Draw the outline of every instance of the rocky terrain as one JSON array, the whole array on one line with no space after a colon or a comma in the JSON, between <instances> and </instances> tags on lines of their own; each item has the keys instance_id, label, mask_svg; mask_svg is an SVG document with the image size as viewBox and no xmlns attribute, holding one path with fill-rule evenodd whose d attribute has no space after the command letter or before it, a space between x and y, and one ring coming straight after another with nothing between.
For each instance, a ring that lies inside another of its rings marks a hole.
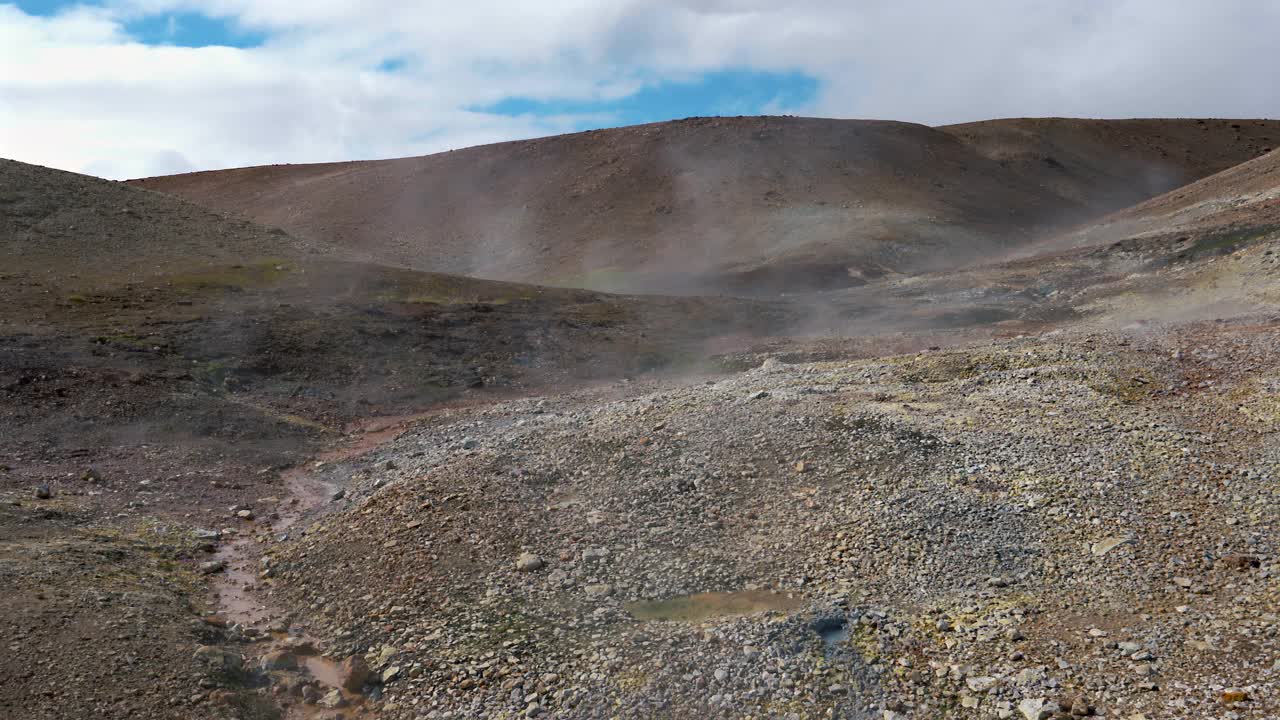
<instances>
[{"instance_id":1,"label":"rocky terrain","mask_svg":"<svg viewBox=\"0 0 1280 720\"><path fill-rule=\"evenodd\" d=\"M934 130L895 124L730 119L618 130L610 142L657 131L686 138L772 121L789 159L817 133L871 133L900 150L886 169L933 148L978 157L1020 194L1093 214L1079 225L985 238L1002 252L983 258L964 252L813 292L777 294L766 281L746 297L620 295L438 274L375 242L251 222L262 178L336 167L258 169L173 178L173 185L218 180L217 210L149 190L5 161L0 170L0 563L3 584L0 718L350 719L359 718L1072 718L1270 718L1280 716L1280 567L1277 563L1280 282L1277 152L1257 158L1270 126L1249 121L997 121ZM477 157L603 151L594 134L341 169L419 168ZM929 207L958 209L985 196L943 193L949 159L903 171L893 203L933 186ZM1185 175L1141 175L1146 156L1165 158ZM958 211L938 227L966 238L972 213ZM1043 155L1062 165L1057 184L1042 176ZM730 225L724 206L698 222Z\"/></svg>"},{"instance_id":2,"label":"rocky terrain","mask_svg":"<svg viewBox=\"0 0 1280 720\"><path fill-rule=\"evenodd\" d=\"M258 167L137 180L137 184L286 229L297 237L358 251L379 261L427 271L615 291L765 294L854 287L887 275L943 269L1029 243L1047 230L1095 218L1264 154L1280 136L1280 122L1260 120L1003 120L939 128L906 123L781 117L698 118L480 147L416 158L367 162Z\"/></svg>"}]
</instances>

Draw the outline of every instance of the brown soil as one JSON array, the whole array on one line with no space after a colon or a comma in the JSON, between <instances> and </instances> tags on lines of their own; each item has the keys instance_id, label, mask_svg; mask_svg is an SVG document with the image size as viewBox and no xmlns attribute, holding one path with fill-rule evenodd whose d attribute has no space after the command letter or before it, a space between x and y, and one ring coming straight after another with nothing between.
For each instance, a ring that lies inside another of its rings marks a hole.
<instances>
[{"instance_id":1,"label":"brown soil","mask_svg":"<svg viewBox=\"0 0 1280 720\"><path fill-rule=\"evenodd\" d=\"M134 183L286 229L300 238L344 248L362 258L429 271L610 290L758 293L844 287L866 283L888 273L937 269L1032 240L1038 229L1092 218L1255 157L1268 137L1280 136L1280 124L1269 121L1195 123L1191 120L1114 121L1040 120L1000 121L936 129L904 123L779 117L701 118L486 146L416 158L365 162L259 167L138 180Z\"/></svg>"},{"instance_id":2,"label":"brown soil","mask_svg":"<svg viewBox=\"0 0 1280 720\"><path fill-rule=\"evenodd\" d=\"M0 164L0 552L2 717L279 718L286 711L335 718L300 697L332 684L333 665L306 654L307 672L263 672L257 657L286 639L312 636L332 660L394 648L408 675L366 687L360 708L413 717L413 702L441 691L460 707L479 699L505 712L517 685L572 716L602 697L626 699L626 716L653 717L650 701L675 687L671 717L701 717L704 634L592 609L816 577L823 593L858 591L887 607L907 595L934 603L927 618L912 603L864 616L883 651L1000 668L1013 645L937 645L938 612L965 617L992 597L952 596L1000 569L965 565L965 547L1015 561L1038 599L1025 619L1027 655L1040 664L1102 647L1077 636L1084 625L1158 636L1170 679L1253 686L1244 717L1265 717L1277 707L1266 676L1226 657L1199 669L1172 635L1184 591L1129 586L1148 575L1117 567L1089 586L1091 516L1120 526L1127 497L1094 509L1095 480L1138 482L1121 460L1142 453L1158 492L1143 499L1146 537L1187 536L1140 560L1145 571L1195 575L1195 617L1223 624L1235 584L1249 588L1249 618L1274 608L1274 504L1246 505L1268 493L1274 470L1276 308L1280 306L1276 154L1254 160L1090 224L1043 239L1029 229L1115 209L1109 202L1252 157L1270 125L1185 121L1004 121L934 130L906 124L773 119L692 120L378 163L247 169L142 182L243 212L273 214L290 232L260 226L159 193L7 161ZM544 654L501 644L545 610L510 612L488 588L538 598L542 575L515 574L512 558L524 543L570 571L588 546L632 547L652 543L657 563L584 570L582 584L616 586L602 598L552 593L546 609L672 647L670 664L650 676L648 647L547 646L589 679L554 677ZM442 263L451 269L535 278L577 271L570 283L767 290L839 286L835 291L759 299L609 295L423 272ZM1187 501L1183 481L1205 465L1185 452L1193 429L1205 458L1239 464L1231 489ZM771 623L715 617L737 639L723 650L813 635L810 619ZM969 510L1024 501L1029 488L1074 511L1032 524L1020 510L978 533ZM495 252L509 225L484 223L530 209L541 254ZM1241 546L1263 558L1236 575L1181 567L1206 549L1233 558ZM1274 647L1275 622L1264 617L1242 655L1256 668ZM1032 448L1030 471L972 472L988 455L1015 469L1012 440ZM951 522L967 535L911 549L880 538L923 537ZM1016 546L1031 528L1058 567L1031 565ZM875 692L927 700L896 670ZM408 645L394 617L441 625ZM1154 712L1156 695L1115 699L1106 706ZM906 483L915 494L895 512L871 512ZM979 262L973 249L1018 247L1026 256ZM1137 594L1075 602L1054 591L1090 597L1104 584ZM1165 434L1126 445L1112 424ZM665 567L643 593L623 585L651 567ZM813 681L815 707L847 708L823 694L833 678ZM940 678L935 688L953 705L966 686ZM287 563L273 579L259 576L266 552ZM719 236L730 256L693 257ZM696 544L711 561L668 562ZM844 466L865 474L865 486L827 473ZM864 271L855 283L828 281L853 264ZM202 574L200 564L223 558L231 572ZM811 225L791 221L803 207L825 216ZM489 255L463 253L480 236L492 242ZM403 598L395 592L423 572L432 576ZM662 257L697 277L681 286ZM433 541L390 554L385 542ZM1135 172L1169 162L1157 181ZM1108 680L1076 676L1081 693ZM919 524L926 505L947 522ZM418 514L453 521L410 526ZM1136 597L1146 616L1120 613ZM622 241L594 244L612 226Z\"/></svg>"}]
</instances>

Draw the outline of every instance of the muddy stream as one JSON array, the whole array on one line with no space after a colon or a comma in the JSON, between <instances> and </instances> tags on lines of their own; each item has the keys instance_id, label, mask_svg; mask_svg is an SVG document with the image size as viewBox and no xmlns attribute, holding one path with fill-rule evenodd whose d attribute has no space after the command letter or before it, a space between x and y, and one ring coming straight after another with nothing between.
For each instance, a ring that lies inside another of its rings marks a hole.
<instances>
[{"instance_id":1,"label":"muddy stream","mask_svg":"<svg viewBox=\"0 0 1280 720\"><path fill-rule=\"evenodd\" d=\"M337 447L285 472L282 478L286 495L272 519L260 518L253 527L224 538L213 558L225 563L225 569L213 578L213 590L216 600L216 615L229 624L259 632L245 649L246 661L257 667L268 652L284 648L297 658L298 671L305 678L318 682L326 693L335 690L341 693L345 706L338 710L305 703L295 697L283 716L289 720L308 720L331 717L337 712L347 720L373 717L364 706L364 695L343 689L338 660L320 653L321 643L296 627L278 621L287 615L279 608L273 607L259 594L260 550L255 535L265 531L277 536L285 534L301 519L328 504L337 490L318 478L313 471L325 464L356 458L403 434L415 422L438 412L404 416L378 418L354 425L346 432L346 440Z\"/></svg>"}]
</instances>

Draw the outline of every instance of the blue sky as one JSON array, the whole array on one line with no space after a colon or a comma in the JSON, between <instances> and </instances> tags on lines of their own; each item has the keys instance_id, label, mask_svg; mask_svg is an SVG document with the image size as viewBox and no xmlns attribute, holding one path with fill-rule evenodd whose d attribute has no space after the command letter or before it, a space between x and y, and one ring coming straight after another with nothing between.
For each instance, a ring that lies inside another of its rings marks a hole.
<instances>
[{"instance_id":1,"label":"blue sky","mask_svg":"<svg viewBox=\"0 0 1280 720\"><path fill-rule=\"evenodd\" d=\"M238 27L236 23L226 18L218 18L195 12L164 12L130 17L123 23L124 31L134 40L148 44L187 47L221 46L247 48L261 45L267 38L266 34ZM68 2L64 0L17 0L16 6L28 15L49 17L76 6L105 7L105 2Z\"/></svg>"},{"instance_id":2,"label":"blue sky","mask_svg":"<svg viewBox=\"0 0 1280 720\"><path fill-rule=\"evenodd\" d=\"M570 128L583 131L602 119L617 126L709 115L754 115L782 112L806 105L815 99L819 88L818 79L797 71L769 71L727 67L672 79L654 78L630 95L606 100L557 97L537 97L515 94L493 103L471 106L470 111L510 117L580 117ZM252 48L263 45L270 37L269 33L246 28L233 20L192 12L164 12L141 15L127 12L121 27L131 39L150 45L198 48L213 46ZM29 15L52 16L78 5L105 7L103 0L76 3L63 0L17 0L17 7ZM392 56L372 65L378 72L395 73L406 70L407 60Z\"/></svg>"},{"instance_id":3,"label":"blue sky","mask_svg":"<svg viewBox=\"0 0 1280 720\"><path fill-rule=\"evenodd\" d=\"M790 108L801 107L813 100L818 92L818 80L798 72L773 72L730 69L709 72L690 78L660 82L645 86L633 94L610 100L593 100L547 99L513 96L492 104L475 107L475 111L508 116L588 116L604 114L623 126L696 116L719 115L751 115L777 113Z\"/></svg>"}]
</instances>

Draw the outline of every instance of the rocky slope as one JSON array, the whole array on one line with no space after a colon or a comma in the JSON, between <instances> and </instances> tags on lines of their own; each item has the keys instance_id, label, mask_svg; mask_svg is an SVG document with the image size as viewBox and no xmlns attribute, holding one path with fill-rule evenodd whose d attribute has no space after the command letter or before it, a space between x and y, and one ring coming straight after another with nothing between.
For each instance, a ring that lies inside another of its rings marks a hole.
<instances>
[{"instance_id":1,"label":"rocky slope","mask_svg":"<svg viewBox=\"0 0 1280 720\"><path fill-rule=\"evenodd\" d=\"M1277 542L1280 404L1280 229L1272 224L1273 154L1032 246L1023 256L861 280L861 286L768 299L623 296L441 275L374 262L342 244L259 226L147 190L8 162L0 168L0 578L3 582L0 716L271 719L597 717L929 718L1270 718L1279 715ZM902 152L903 174L883 190L910 215L931 166L907 162L922 147L965 148L1028 184L1046 142L1069 176L1085 178L1099 154L1060 150L1134 137L1123 125L1006 121L964 130L850 123ZM696 138L720 130L696 121L662 129ZM1071 198L1068 183L1034 191L1037 198ZM1212 152L1178 161L1207 171Z\"/></svg>"},{"instance_id":2,"label":"rocky slope","mask_svg":"<svg viewBox=\"0 0 1280 720\"><path fill-rule=\"evenodd\" d=\"M1276 322L1248 322L1119 333L1076 333L915 355L791 364L768 358L754 370L712 380L568 394L437 414L375 453L315 471L315 479L346 492L305 530L265 550L273 592L294 607L311 607L309 630L328 639L333 656L363 655L377 674L377 717L1027 717L1072 716L1265 718L1277 714L1277 563Z\"/></svg>"},{"instance_id":3,"label":"rocky slope","mask_svg":"<svg viewBox=\"0 0 1280 720\"><path fill-rule=\"evenodd\" d=\"M1280 129L1274 121L1004 121L936 129L903 123L770 117L766 118L702 118L479 147L418 158L367 162L249 168L139 180L135 183L289 230L295 236L346 248L370 259L429 271L613 290L758 293L849 287L889 273L939 269L1031 240L1042 228L1092 218L1255 157Z\"/></svg>"}]
</instances>

